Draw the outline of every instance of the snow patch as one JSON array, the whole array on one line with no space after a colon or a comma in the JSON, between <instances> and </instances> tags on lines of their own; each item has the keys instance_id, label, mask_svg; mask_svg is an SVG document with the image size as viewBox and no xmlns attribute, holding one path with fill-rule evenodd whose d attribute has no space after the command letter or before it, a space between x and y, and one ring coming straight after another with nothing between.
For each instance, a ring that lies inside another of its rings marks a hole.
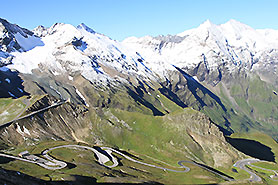
<instances>
[{"instance_id":1,"label":"snow patch","mask_svg":"<svg viewBox=\"0 0 278 185\"><path fill-rule=\"evenodd\" d=\"M197 76L193 76L194 80L197 80L195 81L199 82L199 80Z\"/></svg>"},{"instance_id":2,"label":"snow patch","mask_svg":"<svg viewBox=\"0 0 278 185\"><path fill-rule=\"evenodd\" d=\"M79 97L81 97L87 107L89 107L89 104L87 104L85 97L82 95L80 91L76 88L76 93L77 93Z\"/></svg>"},{"instance_id":3,"label":"snow patch","mask_svg":"<svg viewBox=\"0 0 278 185\"><path fill-rule=\"evenodd\" d=\"M17 98L14 94L9 91L8 90L9 95L17 99Z\"/></svg>"},{"instance_id":4,"label":"snow patch","mask_svg":"<svg viewBox=\"0 0 278 185\"><path fill-rule=\"evenodd\" d=\"M0 50L0 65L2 62L2 65L5 64L7 65L7 63L8 65L13 56L6 52ZM0 37L1 39L1 35Z\"/></svg>"},{"instance_id":5,"label":"snow patch","mask_svg":"<svg viewBox=\"0 0 278 185\"><path fill-rule=\"evenodd\" d=\"M11 83L10 79L6 78L5 81L10 84Z\"/></svg>"},{"instance_id":6,"label":"snow patch","mask_svg":"<svg viewBox=\"0 0 278 185\"><path fill-rule=\"evenodd\" d=\"M25 92L20 88L16 88L22 93Z\"/></svg>"},{"instance_id":7,"label":"snow patch","mask_svg":"<svg viewBox=\"0 0 278 185\"><path fill-rule=\"evenodd\" d=\"M30 133L28 129L24 126L23 127L23 132L28 135L30 135Z\"/></svg>"},{"instance_id":8,"label":"snow patch","mask_svg":"<svg viewBox=\"0 0 278 185\"><path fill-rule=\"evenodd\" d=\"M24 134L24 133L21 129L18 123L16 123L16 127L17 126L16 130L19 134L23 136Z\"/></svg>"},{"instance_id":9,"label":"snow patch","mask_svg":"<svg viewBox=\"0 0 278 185\"><path fill-rule=\"evenodd\" d=\"M68 78L69 80L73 81L73 77L69 75Z\"/></svg>"},{"instance_id":10,"label":"snow patch","mask_svg":"<svg viewBox=\"0 0 278 185\"><path fill-rule=\"evenodd\" d=\"M56 71L52 71L53 75L57 76L61 74L60 73Z\"/></svg>"}]
</instances>

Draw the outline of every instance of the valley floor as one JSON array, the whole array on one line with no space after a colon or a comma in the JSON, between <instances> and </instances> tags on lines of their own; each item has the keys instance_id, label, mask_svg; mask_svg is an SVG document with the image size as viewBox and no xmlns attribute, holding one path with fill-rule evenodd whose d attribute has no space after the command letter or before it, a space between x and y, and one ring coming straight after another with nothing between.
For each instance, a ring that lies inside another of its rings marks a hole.
<instances>
[{"instance_id":1,"label":"valley floor","mask_svg":"<svg viewBox=\"0 0 278 185\"><path fill-rule=\"evenodd\" d=\"M18 169L22 169L17 173L26 173L26 167L29 166L33 169L39 169L33 165L35 164L44 169L46 170L41 169L35 172L30 169L28 175L35 176L44 179L51 174L56 180L60 179L62 181L66 178L60 175L67 171L68 178L73 175L71 171L75 168L79 168L80 158L86 158L87 166L91 160L92 165L100 165L105 172L106 173L115 173L114 168L119 171L130 177L125 177L125 182L134 182L134 171L136 171L136 176L139 176L139 179L143 177L147 174L152 176L159 172L163 177L166 173L174 177L175 177L174 173L178 173L177 178L178 178L183 174L185 178L192 168L195 180L191 181L197 182L201 184L209 181L217 183L227 181L234 181L235 184L254 182L260 183L265 182L270 182L272 183L278 181L277 170L272 170L275 165L258 159L246 159L238 161L233 165L233 171L239 175L235 179L211 168L192 161L179 161L178 163L181 167L175 167L166 163L160 162L159 164L155 161L144 160L130 153L112 148L108 147L89 146L72 144L66 144L62 142L61 145L53 146L57 144L39 144L39 146L30 147L32 154L26 151L20 152L18 158L14 155L24 148L13 151L7 151L11 153L9 154L0 153L1 165L2 168L9 169L18 168L20 164L23 166ZM133 173L127 172L122 167L132 169ZM92 160L91 155L89 151L93 152L96 158ZM106 182L107 178L102 177L100 181ZM19 161L5 161L5 158ZM38 149L46 148L38 154ZM160 178L158 182L167 183ZM171 182L182 183L175 180ZM184 163L187 163L189 167L185 166ZM73 159L69 162L69 157ZM206 173L208 176L204 175L204 170ZM246 173L250 175L249 179ZM80 166L84 166L83 162ZM268 167L264 165L268 163ZM157 178L153 181L157 182ZM27 166L25 162L29 163ZM191 183L185 181L185 183ZM72 162L75 164L70 164ZM254 165L250 163L255 163Z\"/></svg>"}]
</instances>

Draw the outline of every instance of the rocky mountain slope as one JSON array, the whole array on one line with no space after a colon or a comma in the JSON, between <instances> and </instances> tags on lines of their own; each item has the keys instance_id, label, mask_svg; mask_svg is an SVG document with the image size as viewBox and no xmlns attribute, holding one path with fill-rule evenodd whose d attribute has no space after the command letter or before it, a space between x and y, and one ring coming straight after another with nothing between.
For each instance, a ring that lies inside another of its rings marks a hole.
<instances>
[{"instance_id":1,"label":"rocky mountain slope","mask_svg":"<svg viewBox=\"0 0 278 185\"><path fill-rule=\"evenodd\" d=\"M260 123L260 128L270 133L273 128L277 131L276 105L277 97L277 77L278 45L278 34L277 30L256 30L235 20L231 20L223 25L216 25L207 20L197 28L175 35L152 37L148 36L140 38L131 37L124 40L123 43L128 47L136 49L146 61L146 65L159 74L171 80L172 76L177 67L182 70L195 80L201 83L221 98L226 107L234 112L244 115L240 128L246 130L250 127L249 121ZM228 119L231 115L226 115L225 118L231 122L233 121ZM270 134L277 138L275 133ZM232 126L236 130L237 125ZM254 122L251 127L256 126ZM178 92L179 88L174 88Z\"/></svg>"},{"instance_id":2,"label":"rocky mountain slope","mask_svg":"<svg viewBox=\"0 0 278 185\"><path fill-rule=\"evenodd\" d=\"M148 76L150 72L146 66L144 66L142 58L135 52L127 48L122 46L122 44L103 35L95 32L84 24L81 24L76 27L67 24L58 23L47 29L41 26L35 29L32 33L32 37L26 36L23 31L14 33L12 29L6 28L16 42L21 48L17 51L11 52L14 57L12 67L22 73L32 73L32 70L40 68L40 72L47 72L56 75L62 74L73 75L78 71L89 80L95 82L108 83L115 76L121 79L121 75L131 74L135 75ZM18 26L10 25L11 28L21 30Z\"/></svg>"},{"instance_id":3,"label":"rocky mountain slope","mask_svg":"<svg viewBox=\"0 0 278 185\"><path fill-rule=\"evenodd\" d=\"M227 142L225 137L235 132L248 132L256 130L262 131L277 139L278 122L277 93L276 67L278 54L278 36L276 30L255 30L248 26L233 20L221 25L215 25L208 20L197 28L176 35L136 38L128 38L122 42L115 41L104 35L96 32L84 24L75 27L68 24L58 23L48 28L40 26L31 31L0 18L0 117L2 121L0 128L1 149L13 152L34 146L53 145L52 141L77 142L92 145L106 145L135 153L144 158L148 156L172 165L181 160L191 160L217 168L229 169L235 161L247 157ZM152 181L165 183L170 175L158 178L154 175L139 175L132 172L126 174L140 182ZM66 103L20 120L15 119L67 99L71 101ZM101 168L103 174L110 177L110 182L116 182L118 177L122 177L123 170L119 173ZM134 164L122 165L125 171L127 167L132 168ZM149 169L147 174L158 173ZM70 175L82 175L71 171ZM120 182L130 182L129 178ZM101 179L98 173L94 178ZM186 180L186 175L179 180ZM217 183L219 179L211 178ZM32 176L33 172L28 173Z\"/></svg>"},{"instance_id":4,"label":"rocky mountain slope","mask_svg":"<svg viewBox=\"0 0 278 185\"><path fill-rule=\"evenodd\" d=\"M238 68L242 68L248 70L259 70L263 66L267 66L276 61L277 61L278 38L276 30L256 30L248 26L234 20L233 20L221 25L216 25L208 20L202 24L197 28L175 35L152 37L148 36L140 38L131 37L126 39L123 41L127 46L137 50L144 57L151 68L157 69L159 65L166 63L172 65L182 68L190 69L191 68L195 69L192 74L193 76L197 75L199 80L201 81L205 80L206 72L218 70L218 78L210 81L211 85L216 85L220 79L221 73L226 67L230 73ZM158 68L163 71L168 70L168 68Z\"/></svg>"}]
</instances>

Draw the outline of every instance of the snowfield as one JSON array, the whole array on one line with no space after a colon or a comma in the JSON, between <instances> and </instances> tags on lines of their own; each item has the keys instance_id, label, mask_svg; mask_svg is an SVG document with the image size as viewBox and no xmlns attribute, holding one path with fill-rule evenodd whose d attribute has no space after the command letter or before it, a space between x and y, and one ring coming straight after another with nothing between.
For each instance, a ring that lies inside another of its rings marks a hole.
<instances>
[{"instance_id":1,"label":"snowfield","mask_svg":"<svg viewBox=\"0 0 278 185\"><path fill-rule=\"evenodd\" d=\"M83 76L91 81L101 81L106 84L112 78L103 70L102 65L124 74L133 74L147 76L151 73L148 68L144 65L143 60L135 51L126 47L121 43L101 34L95 32L84 24L81 24L76 27L68 24L58 23L47 29L41 26L35 29L35 34L38 36L24 36L19 32L14 35L19 45L22 47L23 51L19 50L11 53L14 57L12 61L12 65L7 66L10 68L15 69L22 73L32 73L33 70L38 68L42 71L45 69L50 70L53 74L57 75L66 73L70 74L80 70Z\"/></svg>"},{"instance_id":2,"label":"snowfield","mask_svg":"<svg viewBox=\"0 0 278 185\"><path fill-rule=\"evenodd\" d=\"M80 72L86 79L103 84L107 84L116 79L121 81L125 81L124 76L132 76L143 77L146 79L153 79L156 73L163 78L166 76L168 71L176 70L175 66L181 68L195 68L202 63L209 70L214 70L224 64L230 72L240 66L249 70L256 68L278 59L278 31L269 29L261 30L256 30L235 20L231 20L224 24L216 25L209 21L205 22L198 27L175 35L160 36L156 37L147 36L139 38L133 37L128 38L121 42L115 41L104 35L96 32L82 23L76 27L68 24L57 23L49 28L45 28L41 25L34 30L34 34L14 25L14 37L21 49L13 49L9 54L5 51L0 51L0 63L4 63L9 60L13 63L6 68L15 69L22 73L32 73L34 69L38 69L42 72L50 72L56 76L67 74L70 80L75 72Z\"/></svg>"},{"instance_id":3,"label":"snowfield","mask_svg":"<svg viewBox=\"0 0 278 185\"><path fill-rule=\"evenodd\" d=\"M168 69L167 62L180 68L185 68L196 67L199 63L203 62L208 69L215 69L220 65L218 64L228 63L230 70L237 66L242 65L246 68L250 69L262 57L262 53L268 53L269 50L278 49L278 30L256 30L235 20L231 20L224 24L216 25L208 20L202 24L197 28L191 29L178 34L174 37L170 35L166 36L161 36L155 37L147 36L139 38L133 37L128 38L123 41L125 45L139 52L146 61L146 64L152 69L157 72L163 70L162 68Z\"/></svg>"}]
</instances>

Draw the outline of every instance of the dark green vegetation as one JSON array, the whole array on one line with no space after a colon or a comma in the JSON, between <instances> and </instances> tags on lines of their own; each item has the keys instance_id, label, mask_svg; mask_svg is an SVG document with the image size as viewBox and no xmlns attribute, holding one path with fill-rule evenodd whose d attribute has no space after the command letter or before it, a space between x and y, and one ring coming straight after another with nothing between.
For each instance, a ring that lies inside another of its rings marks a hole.
<instances>
[{"instance_id":1,"label":"dark green vegetation","mask_svg":"<svg viewBox=\"0 0 278 185\"><path fill-rule=\"evenodd\" d=\"M232 166L236 161L247 157L247 155L276 162L277 148L272 142L272 138L263 136L264 140L260 140L256 137L249 138L257 129L274 136L276 125L269 122L268 115L275 121L275 103L277 99L270 85L255 77L245 78L239 83L230 84L221 82L214 86L206 85L206 82L198 82L182 70L178 68L179 72L172 72L168 81L154 82L148 83L136 78L129 78L129 84L117 82L109 87L91 83L77 73L72 82L57 76L52 76L38 73L36 77L28 75L23 76L25 89L30 89L30 100L25 95L18 99L1 99L1 111L12 111L6 107L21 106L22 115L38 110L62 99L72 98L70 102L16 122L11 125L1 129L1 151L15 155L22 151L27 150L34 154L40 155L41 151L49 147L70 143L81 143L89 145L108 146L116 148L128 153L145 162L174 169L179 167L177 162L181 160L190 160L212 167L238 180L243 180L250 177L244 170L236 169L238 173L232 171ZM124 159L120 156L116 155L122 165L112 169L108 169L98 164L93 154L88 151L62 149L55 151L51 151L51 155L68 163L70 167L60 170L50 171L35 165L17 161L10 161L2 160L1 167L6 170L19 171L35 178L34 181L55 182L66 181L104 183L138 183L199 184L216 183L225 182L221 178L199 167L190 164L186 165L192 169L189 173L179 173L169 172L140 165ZM76 92L76 88L82 93L90 107L85 106L85 102ZM22 103L26 99L30 102L25 111ZM9 115L11 120L17 117L20 111ZM247 133L240 135L234 134L230 137L224 137L236 132ZM256 86L265 87L259 90L265 92L262 96ZM258 103L268 101L270 105L266 106ZM245 84L249 84L246 97L246 88Z\"/></svg>"},{"instance_id":2,"label":"dark green vegetation","mask_svg":"<svg viewBox=\"0 0 278 185\"><path fill-rule=\"evenodd\" d=\"M55 150L50 153L54 158L61 159L69 163L75 164L76 168L67 168L55 171L47 170L35 165L18 161L14 161L0 165L7 170L20 170L20 172L47 181L51 180L51 182L68 181L75 181L80 183L79 179L84 179L84 182L89 184L93 182L102 183L106 182L123 183L150 183L154 182L158 183L160 182L170 184L174 183L183 184L204 184L222 181L220 178L212 174L193 165L189 164L188 165L192 170L188 173L183 173L165 172L162 170L144 166L121 158L121 156L115 155L120 161L121 165L113 169L106 168L98 164L92 152L79 149L75 150L64 148L63 149ZM30 153L40 155L40 151L43 149L65 144L69 144L69 142L47 142L38 144L35 146L31 146L22 148L18 148L15 150L11 150L8 152L15 154L21 151L28 150ZM146 156L134 153L136 156L137 160L143 161L152 164L168 167L174 169L178 169L177 166L173 166L169 164L150 158ZM28 176L24 178L29 178Z\"/></svg>"},{"instance_id":3,"label":"dark green vegetation","mask_svg":"<svg viewBox=\"0 0 278 185\"><path fill-rule=\"evenodd\" d=\"M237 123L234 120L231 125L231 126L235 131L240 132L246 132L256 130L262 131L271 136L277 140L278 123L278 110L277 106L278 102L278 97L276 93L277 89L275 84L268 82L262 80L258 75L252 74L239 75L226 84L223 83L219 84L220 93L219 94L226 106L230 108L238 115L240 119Z\"/></svg>"},{"instance_id":4,"label":"dark green vegetation","mask_svg":"<svg viewBox=\"0 0 278 185\"><path fill-rule=\"evenodd\" d=\"M19 98L15 99L11 98L0 98L0 126L5 123L9 122L20 117L24 115L26 110L31 107L33 103L42 98L44 96L35 95L37 96L23 96Z\"/></svg>"},{"instance_id":5,"label":"dark green vegetation","mask_svg":"<svg viewBox=\"0 0 278 185\"><path fill-rule=\"evenodd\" d=\"M3 151L16 155L21 151L28 150L34 154L39 154L44 149L61 143L49 141L55 140L71 141L110 146L121 149L139 157L146 162L176 169L180 166L176 163L181 160L193 160L213 166L230 166L238 158L242 158L241 154L228 145L219 129L203 114L191 108L182 108L159 92L139 83L139 86L133 86L128 90L118 88L102 91L89 87L88 82L83 79L83 92L89 100L93 108L85 106L79 103L75 104L76 99L73 99L73 103L68 103L23 120L18 121L2 130L1 140L9 144L9 148ZM3 164L2 167L9 170L18 170L29 175L45 180L63 180L71 179L74 175L91 177L96 178L98 182L146 182L153 181L163 183L174 183L203 184L220 182L224 180L211 173L189 164L191 171L187 174L183 173L165 172L161 170L143 166L124 160L119 160L124 166L113 169L107 169L99 165L91 153L84 155L90 157L86 162L82 162L81 151L70 151L65 149L53 152L57 159L61 159L76 166L75 168L62 169L61 172L45 170L38 166L18 161L13 161ZM32 105L25 114L39 109L57 101L54 97L45 96ZM165 116L153 116L153 110L159 110ZM128 92L132 91L137 98L131 97ZM152 106L146 106L146 102L152 102ZM38 150L32 149L34 145ZM229 154L233 154L232 159Z\"/></svg>"},{"instance_id":6,"label":"dark green vegetation","mask_svg":"<svg viewBox=\"0 0 278 185\"><path fill-rule=\"evenodd\" d=\"M268 161L255 163L251 166L248 166L248 168L255 172L262 178L263 178L263 182L266 184L273 184L273 185L277 184L277 182L278 178L273 175L275 175L275 173L271 170L273 170L277 171L278 169L277 161L278 151L278 143L269 136L263 133L257 132L253 132L249 133L239 133L231 135L231 138L241 138L241 139L245 138L246 140L259 142L261 144L266 146L270 148L273 153L275 157L275 161L273 162L266 162ZM248 148L252 148L252 146L248 145L244 145ZM253 147L254 150L257 145L257 144ZM274 176L273 178L270 177ZM260 168L265 168L263 169Z\"/></svg>"}]
</instances>

